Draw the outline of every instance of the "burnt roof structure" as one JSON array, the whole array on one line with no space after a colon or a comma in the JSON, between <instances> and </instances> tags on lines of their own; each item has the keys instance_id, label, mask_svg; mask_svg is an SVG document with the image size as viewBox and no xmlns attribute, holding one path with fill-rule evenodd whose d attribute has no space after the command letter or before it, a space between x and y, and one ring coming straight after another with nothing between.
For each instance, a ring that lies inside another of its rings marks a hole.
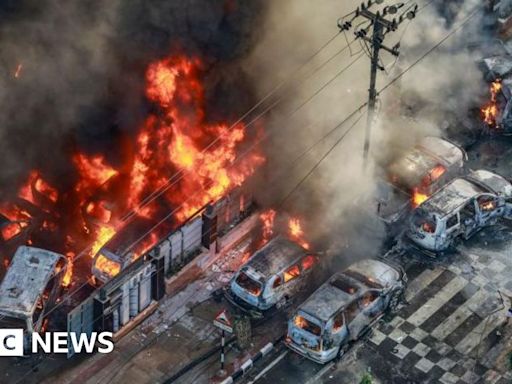
<instances>
[{"instance_id":1,"label":"burnt roof structure","mask_svg":"<svg viewBox=\"0 0 512 384\"><path fill-rule=\"evenodd\" d=\"M255 253L246 264L244 268L250 268L259 274L267 278L282 271L299 259L307 254L306 250L296 243L283 237L276 237L270 241L262 248Z\"/></svg>"},{"instance_id":2,"label":"burnt roof structure","mask_svg":"<svg viewBox=\"0 0 512 384\"><path fill-rule=\"evenodd\" d=\"M59 254L38 248L25 246L20 246L14 256L7 272L0 286L0 315L6 315L20 318L24 318L32 316L40 296L44 291L48 283L55 273L57 264L61 259L65 259L65 257Z\"/></svg>"},{"instance_id":3,"label":"burnt roof structure","mask_svg":"<svg viewBox=\"0 0 512 384\"><path fill-rule=\"evenodd\" d=\"M464 151L456 145L444 139L436 137L425 137L411 150L406 152L389 166L389 172L393 178L397 180L398 186L404 187L409 191L421 184L423 180L436 166L441 165L446 168L449 168L456 164L462 165L466 156Z\"/></svg>"},{"instance_id":4,"label":"burnt roof structure","mask_svg":"<svg viewBox=\"0 0 512 384\"><path fill-rule=\"evenodd\" d=\"M353 264L346 270L333 276L310 296L304 303L299 306L299 310L315 317L322 321L327 321L334 315L347 306L354 299L362 294L369 289L373 288L377 288L376 283L380 285L378 288L394 283L399 277L398 272L392 267L380 261L371 259L366 259ZM356 272L359 276L355 276L352 272Z\"/></svg>"},{"instance_id":5,"label":"burnt roof structure","mask_svg":"<svg viewBox=\"0 0 512 384\"><path fill-rule=\"evenodd\" d=\"M420 207L421 210L444 216L448 215L471 199L483 193L491 193L508 197L512 195L512 186L507 180L496 174L486 170L477 170L469 173L466 177L456 178L424 202Z\"/></svg>"}]
</instances>

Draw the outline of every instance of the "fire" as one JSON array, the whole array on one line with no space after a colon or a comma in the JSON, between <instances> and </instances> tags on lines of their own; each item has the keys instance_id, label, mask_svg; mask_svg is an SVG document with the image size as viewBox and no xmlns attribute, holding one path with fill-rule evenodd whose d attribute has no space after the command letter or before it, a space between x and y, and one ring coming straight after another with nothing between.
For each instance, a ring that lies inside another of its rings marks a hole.
<instances>
[{"instance_id":1,"label":"fire","mask_svg":"<svg viewBox=\"0 0 512 384\"><path fill-rule=\"evenodd\" d=\"M499 93L502 89L502 84L500 78L491 83L490 87L491 99L489 103L484 106L481 110L483 120L488 126L493 127L497 127L497 118L499 111L497 97Z\"/></svg>"},{"instance_id":2,"label":"fire","mask_svg":"<svg viewBox=\"0 0 512 384\"><path fill-rule=\"evenodd\" d=\"M99 155L88 158L85 154L79 153L72 158L74 163L80 176L80 180L75 187L75 191L81 191L90 188L94 189L103 184L112 177L116 176L119 172L107 164L103 156Z\"/></svg>"},{"instance_id":3,"label":"fire","mask_svg":"<svg viewBox=\"0 0 512 384\"><path fill-rule=\"evenodd\" d=\"M5 241L7 241L21 233L22 228L21 227L18 223L10 223L3 225L1 228L1 233L4 240Z\"/></svg>"},{"instance_id":4,"label":"fire","mask_svg":"<svg viewBox=\"0 0 512 384\"><path fill-rule=\"evenodd\" d=\"M416 208L417 207L427 200L430 197L426 194L421 192L420 191L418 188L414 188L412 198L412 202L413 208Z\"/></svg>"},{"instance_id":5,"label":"fire","mask_svg":"<svg viewBox=\"0 0 512 384\"><path fill-rule=\"evenodd\" d=\"M99 269L106 273L111 277L113 277L117 275L120 271L120 264L112 261L111 260L106 258L103 254L100 254L97 259L96 262L95 266Z\"/></svg>"},{"instance_id":6,"label":"fire","mask_svg":"<svg viewBox=\"0 0 512 384\"><path fill-rule=\"evenodd\" d=\"M271 238L273 234L273 230L275 217L276 215L276 211L272 209L270 209L260 214L260 216L259 216L263 226L262 230L263 244L267 243Z\"/></svg>"},{"instance_id":7,"label":"fire","mask_svg":"<svg viewBox=\"0 0 512 384\"><path fill-rule=\"evenodd\" d=\"M301 225L300 220L296 218L291 218L288 223L288 227L289 237L293 240L300 244L303 248L308 249L310 248L310 245L304 239L304 232Z\"/></svg>"},{"instance_id":8,"label":"fire","mask_svg":"<svg viewBox=\"0 0 512 384\"><path fill-rule=\"evenodd\" d=\"M63 287L67 287L71 284L73 272L73 260L75 256L76 255L72 252L67 252L66 256L68 260L66 271L63 277L62 281L62 285Z\"/></svg>"},{"instance_id":9,"label":"fire","mask_svg":"<svg viewBox=\"0 0 512 384\"><path fill-rule=\"evenodd\" d=\"M58 193L57 189L53 187L48 183L40 176L39 172L34 170L30 173L27 181L21 188L18 194L19 197L26 200L34 205L38 205L37 200L34 195L34 192L37 192L45 197L55 204L58 198Z\"/></svg>"},{"instance_id":10,"label":"fire","mask_svg":"<svg viewBox=\"0 0 512 384\"><path fill-rule=\"evenodd\" d=\"M114 227L109 225L104 225L99 228L99 229L96 234L96 239L91 247L91 251L90 254L92 258L96 255L103 245L107 243L116 233L116 231Z\"/></svg>"},{"instance_id":11,"label":"fire","mask_svg":"<svg viewBox=\"0 0 512 384\"><path fill-rule=\"evenodd\" d=\"M430 178L430 183L431 183L438 179L446 172L446 168L442 165L440 164L436 166L429 172Z\"/></svg>"},{"instance_id":12,"label":"fire","mask_svg":"<svg viewBox=\"0 0 512 384\"><path fill-rule=\"evenodd\" d=\"M21 63L19 63L16 68L14 74L14 78L16 78L16 79L20 77L21 73L23 67Z\"/></svg>"},{"instance_id":13,"label":"fire","mask_svg":"<svg viewBox=\"0 0 512 384\"><path fill-rule=\"evenodd\" d=\"M125 163L117 167L109 160L117 154L88 154L78 151L72 154L70 160L76 179L69 189L58 188L38 170L30 171L25 182L19 189L18 197L23 200L22 209L16 201L5 204L8 220L25 223L20 232L30 225L38 226L33 233L43 233L38 236L28 236L27 243L68 255L69 265L63 284L68 286L72 280L72 259L88 246L92 257L133 217L143 217L151 223L160 223L161 217L174 212L169 223L177 226L209 203L217 201L235 187L240 186L265 161L257 149L239 158L246 143L262 134L259 128L249 133L243 122L233 125L225 121L207 119L205 93L202 80L206 70L199 59L182 56L172 56L152 63L147 67L145 96L153 105L152 111L142 123L132 142L122 149ZM133 257L138 257L156 244L161 234L169 232L172 228L167 227L159 232L153 231L133 247ZM112 277L119 272L119 266L100 261L95 267L106 269ZM12 237L15 229L9 229L8 235ZM157 197L148 201L147 197L158 195Z\"/></svg>"}]
</instances>

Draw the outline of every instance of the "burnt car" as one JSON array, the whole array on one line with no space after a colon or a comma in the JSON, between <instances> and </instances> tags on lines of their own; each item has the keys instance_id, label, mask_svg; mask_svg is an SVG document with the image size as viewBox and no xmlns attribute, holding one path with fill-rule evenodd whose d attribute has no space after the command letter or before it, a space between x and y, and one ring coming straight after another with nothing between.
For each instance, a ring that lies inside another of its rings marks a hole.
<instances>
[{"instance_id":1,"label":"burnt car","mask_svg":"<svg viewBox=\"0 0 512 384\"><path fill-rule=\"evenodd\" d=\"M404 292L407 280L406 276L401 268L392 266L382 261L371 259L366 259L353 264L343 272L334 275L308 298L305 302L301 304L288 322L288 330L285 343L290 349L316 362L323 364L343 355L351 343L357 340L369 331L372 325L378 321L387 310L396 309Z\"/></svg>"},{"instance_id":2,"label":"burnt car","mask_svg":"<svg viewBox=\"0 0 512 384\"><path fill-rule=\"evenodd\" d=\"M432 196L415 210L411 216L408 229L406 233L407 238L421 248L435 253L447 250L458 238L467 239L484 227L495 224L502 217L509 218L512 205L512 186L509 181L498 175L486 170L471 171L467 176L455 179Z\"/></svg>"},{"instance_id":3,"label":"burnt car","mask_svg":"<svg viewBox=\"0 0 512 384\"><path fill-rule=\"evenodd\" d=\"M440 188L453 178L463 173L467 155L463 149L447 140L436 137L425 137L414 147L404 153L388 166L386 180L381 180L378 184L376 205L378 217L385 223L392 236L398 232L397 225L410 211L411 207L417 204Z\"/></svg>"},{"instance_id":4,"label":"burnt car","mask_svg":"<svg viewBox=\"0 0 512 384\"><path fill-rule=\"evenodd\" d=\"M67 267L67 260L65 256L52 252L34 247L20 246L17 250L7 271L0 285L0 328L15 328L24 330L27 344L32 332L41 332L44 327L45 314L54 306L61 292L61 283Z\"/></svg>"},{"instance_id":5,"label":"burnt car","mask_svg":"<svg viewBox=\"0 0 512 384\"><path fill-rule=\"evenodd\" d=\"M252 255L248 261L235 273L229 285L225 290L224 295L229 302L241 310L248 313L254 317L262 317L266 311L275 306L280 307L286 304L300 291L308 284L308 279L318 263L317 255L313 254L294 242L282 237L276 237L270 241L263 247Z\"/></svg>"}]
</instances>

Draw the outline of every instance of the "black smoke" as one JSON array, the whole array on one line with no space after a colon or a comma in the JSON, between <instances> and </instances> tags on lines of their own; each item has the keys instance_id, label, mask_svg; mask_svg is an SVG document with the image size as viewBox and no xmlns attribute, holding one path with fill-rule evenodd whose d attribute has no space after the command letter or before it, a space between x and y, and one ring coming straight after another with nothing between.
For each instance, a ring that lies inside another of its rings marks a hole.
<instances>
[{"instance_id":1,"label":"black smoke","mask_svg":"<svg viewBox=\"0 0 512 384\"><path fill-rule=\"evenodd\" d=\"M183 0L179 1L147 0L85 0L79 1L22 0L0 2L0 199L6 199L13 195L31 169L38 168L51 183L64 188L73 178L69 155L77 150L106 153L112 163L121 162L122 156L120 143L131 138L150 108L144 98L144 72L149 62L173 53L183 53L200 57L204 61L208 119L214 121L218 119L234 119L254 101L253 89L239 63L251 50L262 13L262 3L237 0ZM20 64L19 77L14 76Z\"/></svg>"}]
</instances>

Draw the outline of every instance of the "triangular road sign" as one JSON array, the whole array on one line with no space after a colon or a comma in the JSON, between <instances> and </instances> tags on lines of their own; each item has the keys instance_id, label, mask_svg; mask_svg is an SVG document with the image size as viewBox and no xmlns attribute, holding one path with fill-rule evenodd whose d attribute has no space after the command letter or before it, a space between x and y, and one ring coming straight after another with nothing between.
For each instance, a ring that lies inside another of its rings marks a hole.
<instances>
[{"instance_id":1,"label":"triangular road sign","mask_svg":"<svg viewBox=\"0 0 512 384\"><path fill-rule=\"evenodd\" d=\"M223 309L222 311L217 314L213 322L215 326L216 326L226 331L231 333L233 332L232 323L229 317L228 313L226 309Z\"/></svg>"}]
</instances>

